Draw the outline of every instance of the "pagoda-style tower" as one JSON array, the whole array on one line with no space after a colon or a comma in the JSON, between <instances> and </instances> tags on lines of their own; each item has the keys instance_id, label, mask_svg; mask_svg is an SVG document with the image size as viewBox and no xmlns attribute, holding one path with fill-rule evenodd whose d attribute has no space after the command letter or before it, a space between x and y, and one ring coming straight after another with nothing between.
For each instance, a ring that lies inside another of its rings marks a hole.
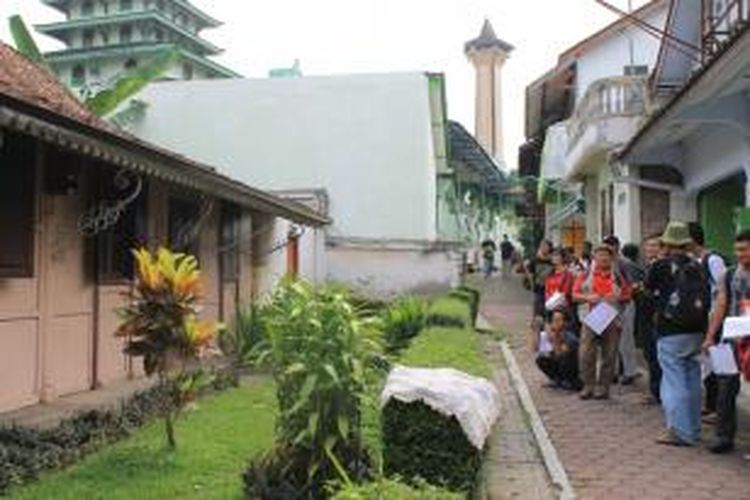
<instances>
[{"instance_id":1,"label":"pagoda-style tower","mask_svg":"<svg viewBox=\"0 0 750 500\"><path fill-rule=\"evenodd\" d=\"M46 54L47 59L62 81L74 88L108 83L116 76L154 57L162 51L176 48L181 56L173 68L163 75L165 79L200 79L237 77L236 73L212 61L208 57L221 53L220 49L199 36L202 30L219 26L219 22L193 5L187 0L41 0L46 4L65 14L67 19L60 22L35 26L38 31L62 41L68 48Z\"/></svg>"},{"instance_id":2,"label":"pagoda-style tower","mask_svg":"<svg viewBox=\"0 0 750 500\"><path fill-rule=\"evenodd\" d=\"M513 51L514 47L498 38L489 20L485 20L479 37L465 44L465 53L476 69L476 86L475 135L478 141L500 165L504 165L503 143L502 106L502 68L509 55Z\"/></svg>"}]
</instances>

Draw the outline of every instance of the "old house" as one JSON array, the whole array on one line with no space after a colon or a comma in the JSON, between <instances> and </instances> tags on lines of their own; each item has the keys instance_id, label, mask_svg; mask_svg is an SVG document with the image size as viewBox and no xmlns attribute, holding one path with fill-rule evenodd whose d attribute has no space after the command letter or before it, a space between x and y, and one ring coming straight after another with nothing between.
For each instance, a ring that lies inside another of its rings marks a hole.
<instances>
[{"instance_id":1,"label":"old house","mask_svg":"<svg viewBox=\"0 0 750 500\"><path fill-rule=\"evenodd\" d=\"M539 194L546 204L545 224L547 234L556 242L581 248L584 239L596 241L613 232L625 241L639 241L643 235L662 230L670 214L664 210L665 196L647 180L643 180L637 167L621 164L613 165L611 159L633 136L657 105L652 98L649 77L657 65L661 43L661 34L667 22L669 0L652 0L630 14L625 13L615 22L586 38L560 55L557 66L527 87L526 148L537 156L539 175L543 181Z\"/></svg>"},{"instance_id":2,"label":"old house","mask_svg":"<svg viewBox=\"0 0 750 500\"><path fill-rule=\"evenodd\" d=\"M662 193L667 205L667 211L675 218L688 221L700 221L705 228L708 245L730 256L736 226L748 227L747 210L750 157L748 100L750 65L750 12L748 2L707 0L700 2L674 0L671 4L667 31L653 80L653 91L665 104L643 127L638 134L624 149L620 158L622 162L639 165L642 178L660 179L651 186Z\"/></svg>"},{"instance_id":3,"label":"old house","mask_svg":"<svg viewBox=\"0 0 750 500\"><path fill-rule=\"evenodd\" d=\"M257 291L259 265L271 249L288 252L301 228L288 235L265 230L265 226L283 218L299 227L327 224L327 218L304 205L261 191L219 173L213 168L124 134L89 113L49 71L37 66L4 44L0 44L0 234L0 399L0 412L103 386L139 374L139 365L122 354L120 342L112 336L118 322L115 312L131 285L134 270L129 250L136 245L163 245L197 254L204 273L205 315L231 321L238 307L249 302Z\"/></svg>"}]
</instances>

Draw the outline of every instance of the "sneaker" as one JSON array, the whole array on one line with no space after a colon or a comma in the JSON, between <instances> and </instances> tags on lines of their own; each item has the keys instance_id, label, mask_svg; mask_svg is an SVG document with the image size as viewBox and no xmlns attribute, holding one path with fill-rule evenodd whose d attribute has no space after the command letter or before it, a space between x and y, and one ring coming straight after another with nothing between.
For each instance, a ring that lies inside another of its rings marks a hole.
<instances>
[{"instance_id":1,"label":"sneaker","mask_svg":"<svg viewBox=\"0 0 750 500\"><path fill-rule=\"evenodd\" d=\"M579 394L579 398L582 400L588 400L592 399L594 395L592 390L588 388L584 388Z\"/></svg>"},{"instance_id":2,"label":"sneaker","mask_svg":"<svg viewBox=\"0 0 750 500\"><path fill-rule=\"evenodd\" d=\"M701 419L702 423L706 425L716 425L718 422L718 415L715 413L705 414Z\"/></svg>"},{"instance_id":3,"label":"sneaker","mask_svg":"<svg viewBox=\"0 0 750 500\"><path fill-rule=\"evenodd\" d=\"M593 398L597 400L605 400L609 399L610 396L609 389L605 388L598 388L594 391L593 396Z\"/></svg>"},{"instance_id":4,"label":"sneaker","mask_svg":"<svg viewBox=\"0 0 750 500\"><path fill-rule=\"evenodd\" d=\"M724 454L732 452L734 449L734 443L726 441L718 441L708 448L710 452L716 454Z\"/></svg>"},{"instance_id":5,"label":"sneaker","mask_svg":"<svg viewBox=\"0 0 750 500\"><path fill-rule=\"evenodd\" d=\"M693 445L681 439L672 432L670 431L666 431L656 439L656 443L662 445L680 447L688 447Z\"/></svg>"}]
</instances>

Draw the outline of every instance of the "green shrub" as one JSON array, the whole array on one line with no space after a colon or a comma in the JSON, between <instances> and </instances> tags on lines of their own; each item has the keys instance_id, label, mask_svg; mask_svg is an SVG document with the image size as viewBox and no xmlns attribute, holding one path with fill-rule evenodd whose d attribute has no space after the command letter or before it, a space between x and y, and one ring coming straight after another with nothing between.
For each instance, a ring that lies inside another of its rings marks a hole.
<instances>
[{"instance_id":1,"label":"green shrub","mask_svg":"<svg viewBox=\"0 0 750 500\"><path fill-rule=\"evenodd\" d=\"M397 475L408 479L421 478L434 485L442 486L457 492L472 492L481 468L482 452L476 449L469 441L455 417L447 417L420 402L406 403L393 399L383 408L383 465L385 475Z\"/></svg>"},{"instance_id":2,"label":"green shrub","mask_svg":"<svg viewBox=\"0 0 750 500\"><path fill-rule=\"evenodd\" d=\"M473 326L470 307L466 300L460 298L449 296L444 296L436 299L431 303L428 309L428 313L427 322L429 326L439 326L461 328L467 328Z\"/></svg>"},{"instance_id":3,"label":"green shrub","mask_svg":"<svg viewBox=\"0 0 750 500\"><path fill-rule=\"evenodd\" d=\"M257 357L262 345L268 341L268 335L264 310L260 305L252 304L251 306L237 313L233 328L223 330L219 335L219 346L222 352L230 362L238 378L243 371L248 367L256 364Z\"/></svg>"},{"instance_id":4,"label":"green shrub","mask_svg":"<svg viewBox=\"0 0 750 500\"><path fill-rule=\"evenodd\" d=\"M360 485L352 485L345 487L335 494L332 500L461 500L466 497L419 481L413 486L394 479L382 479Z\"/></svg>"},{"instance_id":5,"label":"green shrub","mask_svg":"<svg viewBox=\"0 0 750 500\"><path fill-rule=\"evenodd\" d=\"M384 310L381 315L383 334L386 349L388 353L395 354L408 346L410 341L419 334L426 325L427 319L427 308L424 301L414 297L404 297L394 302L388 309Z\"/></svg>"},{"instance_id":6,"label":"green shrub","mask_svg":"<svg viewBox=\"0 0 750 500\"><path fill-rule=\"evenodd\" d=\"M315 288L308 283L289 281L279 287L267 309L268 348L263 357L269 361L277 387L277 396L280 413L277 425L277 441L275 449L269 454L253 461L244 477L247 494L263 498L275 498L275 489L263 490L264 485L289 485L313 498L324 497L326 482L343 478L358 480L366 477L369 463L362 444L361 403L366 393L368 369L379 348L374 340L375 332L357 313L355 308L340 291Z\"/></svg>"},{"instance_id":7,"label":"green shrub","mask_svg":"<svg viewBox=\"0 0 750 500\"><path fill-rule=\"evenodd\" d=\"M54 428L41 430L21 427L0 428L0 495L9 488L35 480L41 472L60 468L72 464L104 444L124 438L152 418L159 415L163 408L163 402L167 397L164 386L157 386L151 389L136 394L116 409L89 411L63 421Z\"/></svg>"}]
</instances>

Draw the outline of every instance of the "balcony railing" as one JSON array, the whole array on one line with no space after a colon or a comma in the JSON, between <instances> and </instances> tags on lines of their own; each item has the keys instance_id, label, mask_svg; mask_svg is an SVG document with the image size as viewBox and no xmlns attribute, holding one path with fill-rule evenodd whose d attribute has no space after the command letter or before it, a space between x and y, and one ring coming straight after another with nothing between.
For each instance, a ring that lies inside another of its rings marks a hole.
<instances>
[{"instance_id":1,"label":"balcony railing","mask_svg":"<svg viewBox=\"0 0 750 500\"><path fill-rule=\"evenodd\" d=\"M569 150L573 149L587 128L604 119L619 117L636 117L644 114L649 111L651 103L646 77L614 77L597 80L589 86L574 112L568 124Z\"/></svg>"}]
</instances>

